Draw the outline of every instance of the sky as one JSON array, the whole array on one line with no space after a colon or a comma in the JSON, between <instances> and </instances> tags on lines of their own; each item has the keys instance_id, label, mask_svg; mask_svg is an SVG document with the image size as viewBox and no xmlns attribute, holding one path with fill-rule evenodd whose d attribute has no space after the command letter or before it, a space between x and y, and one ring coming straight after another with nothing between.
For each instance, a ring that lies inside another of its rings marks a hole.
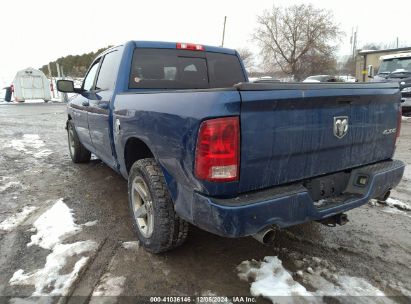
<instances>
[{"instance_id":1,"label":"sky","mask_svg":"<svg viewBox=\"0 0 411 304\"><path fill-rule=\"evenodd\" d=\"M12 0L1 3L0 35L1 39L0 50L0 86L9 85L17 71L29 67L37 68L62 56L80 54L93 51L109 45L117 45L129 40L150 40L198 43L217 46L221 44L224 15L227 16L225 47L234 48L248 48L257 53L259 49L250 38L256 26L256 16L275 5L284 6L302 3L312 3L315 7L329 10L334 16L336 22L345 33L337 53L341 56L350 54L350 39L352 28L358 27L358 46L371 42L388 44L395 42L398 36L401 46L411 46L411 36L409 32L411 0L378 1L374 0L259 0L209 0L205 1L189 0L118 0L114 1L96 0L69 0L65 1L45 0Z\"/></svg>"}]
</instances>

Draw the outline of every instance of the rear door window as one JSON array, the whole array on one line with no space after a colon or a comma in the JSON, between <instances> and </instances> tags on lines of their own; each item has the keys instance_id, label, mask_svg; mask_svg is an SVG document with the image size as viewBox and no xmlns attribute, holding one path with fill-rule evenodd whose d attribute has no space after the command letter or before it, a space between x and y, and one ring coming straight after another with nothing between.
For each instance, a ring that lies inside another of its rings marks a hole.
<instances>
[{"instance_id":1,"label":"rear door window","mask_svg":"<svg viewBox=\"0 0 411 304\"><path fill-rule=\"evenodd\" d=\"M226 54L199 52L183 50L136 48L134 52L129 83L129 88L162 89L201 89L225 87L230 87L239 82L245 81L242 69L239 61L236 56Z\"/></svg>"},{"instance_id":2,"label":"rear door window","mask_svg":"<svg viewBox=\"0 0 411 304\"><path fill-rule=\"evenodd\" d=\"M98 76L96 84L96 90L113 90L114 88L116 76L117 71L120 60L120 55L121 55L119 51L115 50L115 51L108 53L104 56Z\"/></svg>"},{"instance_id":3,"label":"rear door window","mask_svg":"<svg viewBox=\"0 0 411 304\"><path fill-rule=\"evenodd\" d=\"M210 87L217 88L230 87L240 82L244 82L245 80L242 68L239 60L237 56L233 55L218 53L207 53L207 60L210 77Z\"/></svg>"}]
</instances>

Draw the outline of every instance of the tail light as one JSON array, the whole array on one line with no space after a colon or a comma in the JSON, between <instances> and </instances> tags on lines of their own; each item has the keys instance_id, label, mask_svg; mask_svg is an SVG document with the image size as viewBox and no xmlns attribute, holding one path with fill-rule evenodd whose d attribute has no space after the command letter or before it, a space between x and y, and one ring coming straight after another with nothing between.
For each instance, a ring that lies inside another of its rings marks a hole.
<instances>
[{"instance_id":1,"label":"tail light","mask_svg":"<svg viewBox=\"0 0 411 304\"><path fill-rule=\"evenodd\" d=\"M207 120L202 123L198 135L195 159L195 174L197 178L213 182L224 182L235 181L239 179L240 144L240 129L238 117L227 117L225 118L220 118Z\"/></svg>"},{"instance_id":2,"label":"tail light","mask_svg":"<svg viewBox=\"0 0 411 304\"><path fill-rule=\"evenodd\" d=\"M186 50L199 51L203 51L205 50L204 46L196 44L188 43L177 43L176 46L177 49Z\"/></svg>"}]
</instances>

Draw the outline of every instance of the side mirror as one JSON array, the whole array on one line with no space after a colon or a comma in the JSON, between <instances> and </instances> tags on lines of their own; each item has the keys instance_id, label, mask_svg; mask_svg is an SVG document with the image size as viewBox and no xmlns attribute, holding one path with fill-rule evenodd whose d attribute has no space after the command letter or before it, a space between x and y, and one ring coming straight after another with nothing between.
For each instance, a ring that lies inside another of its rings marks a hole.
<instances>
[{"instance_id":1,"label":"side mirror","mask_svg":"<svg viewBox=\"0 0 411 304\"><path fill-rule=\"evenodd\" d=\"M59 92L66 93L75 93L76 91L74 87L74 82L69 80L58 80L57 83L57 89Z\"/></svg>"},{"instance_id":2,"label":"side mirror","mask_svg":"<svg viewBox=\"0 0 411 304\"><path fill-rule=\"evenodd\" d=\"M367 72L368 78L374 78L374 70L373 65L369 65L368 68L368 74Z\"/></svg>"}]
</instances>

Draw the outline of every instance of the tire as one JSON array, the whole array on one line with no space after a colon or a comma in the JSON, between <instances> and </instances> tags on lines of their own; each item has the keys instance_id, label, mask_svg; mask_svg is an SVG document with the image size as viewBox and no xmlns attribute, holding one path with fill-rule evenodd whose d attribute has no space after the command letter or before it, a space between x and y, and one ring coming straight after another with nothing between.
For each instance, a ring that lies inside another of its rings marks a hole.
<instances>
[{"instance_id":1,"label":"tire","mask_svg":"<svg viewBox=\"0 0 411 304\"><path fill-rule=\"evenodd\" d=\"M188 223L177 216L174 210L174 205L167 188L163 174L155 159L149 158L136 161L131 168L128 180L128 195L130 211L134 228L141 245L148 251L154 253L159 253L167 251L182 245L186 239L188 234Z\"/></svg>"},{"instance_id":2,"label":"tire","mask_svg":"<svg viewBox=\"0 0 411 304\"><path fill-rule=\"evenodd\" d=\"M75 129L73 123L70 119L67 123L68 142L69 150L71 158L74 163L84 163L89 162L91 158L91 154L80 142Z\"/></svg>"}]
</instances>

